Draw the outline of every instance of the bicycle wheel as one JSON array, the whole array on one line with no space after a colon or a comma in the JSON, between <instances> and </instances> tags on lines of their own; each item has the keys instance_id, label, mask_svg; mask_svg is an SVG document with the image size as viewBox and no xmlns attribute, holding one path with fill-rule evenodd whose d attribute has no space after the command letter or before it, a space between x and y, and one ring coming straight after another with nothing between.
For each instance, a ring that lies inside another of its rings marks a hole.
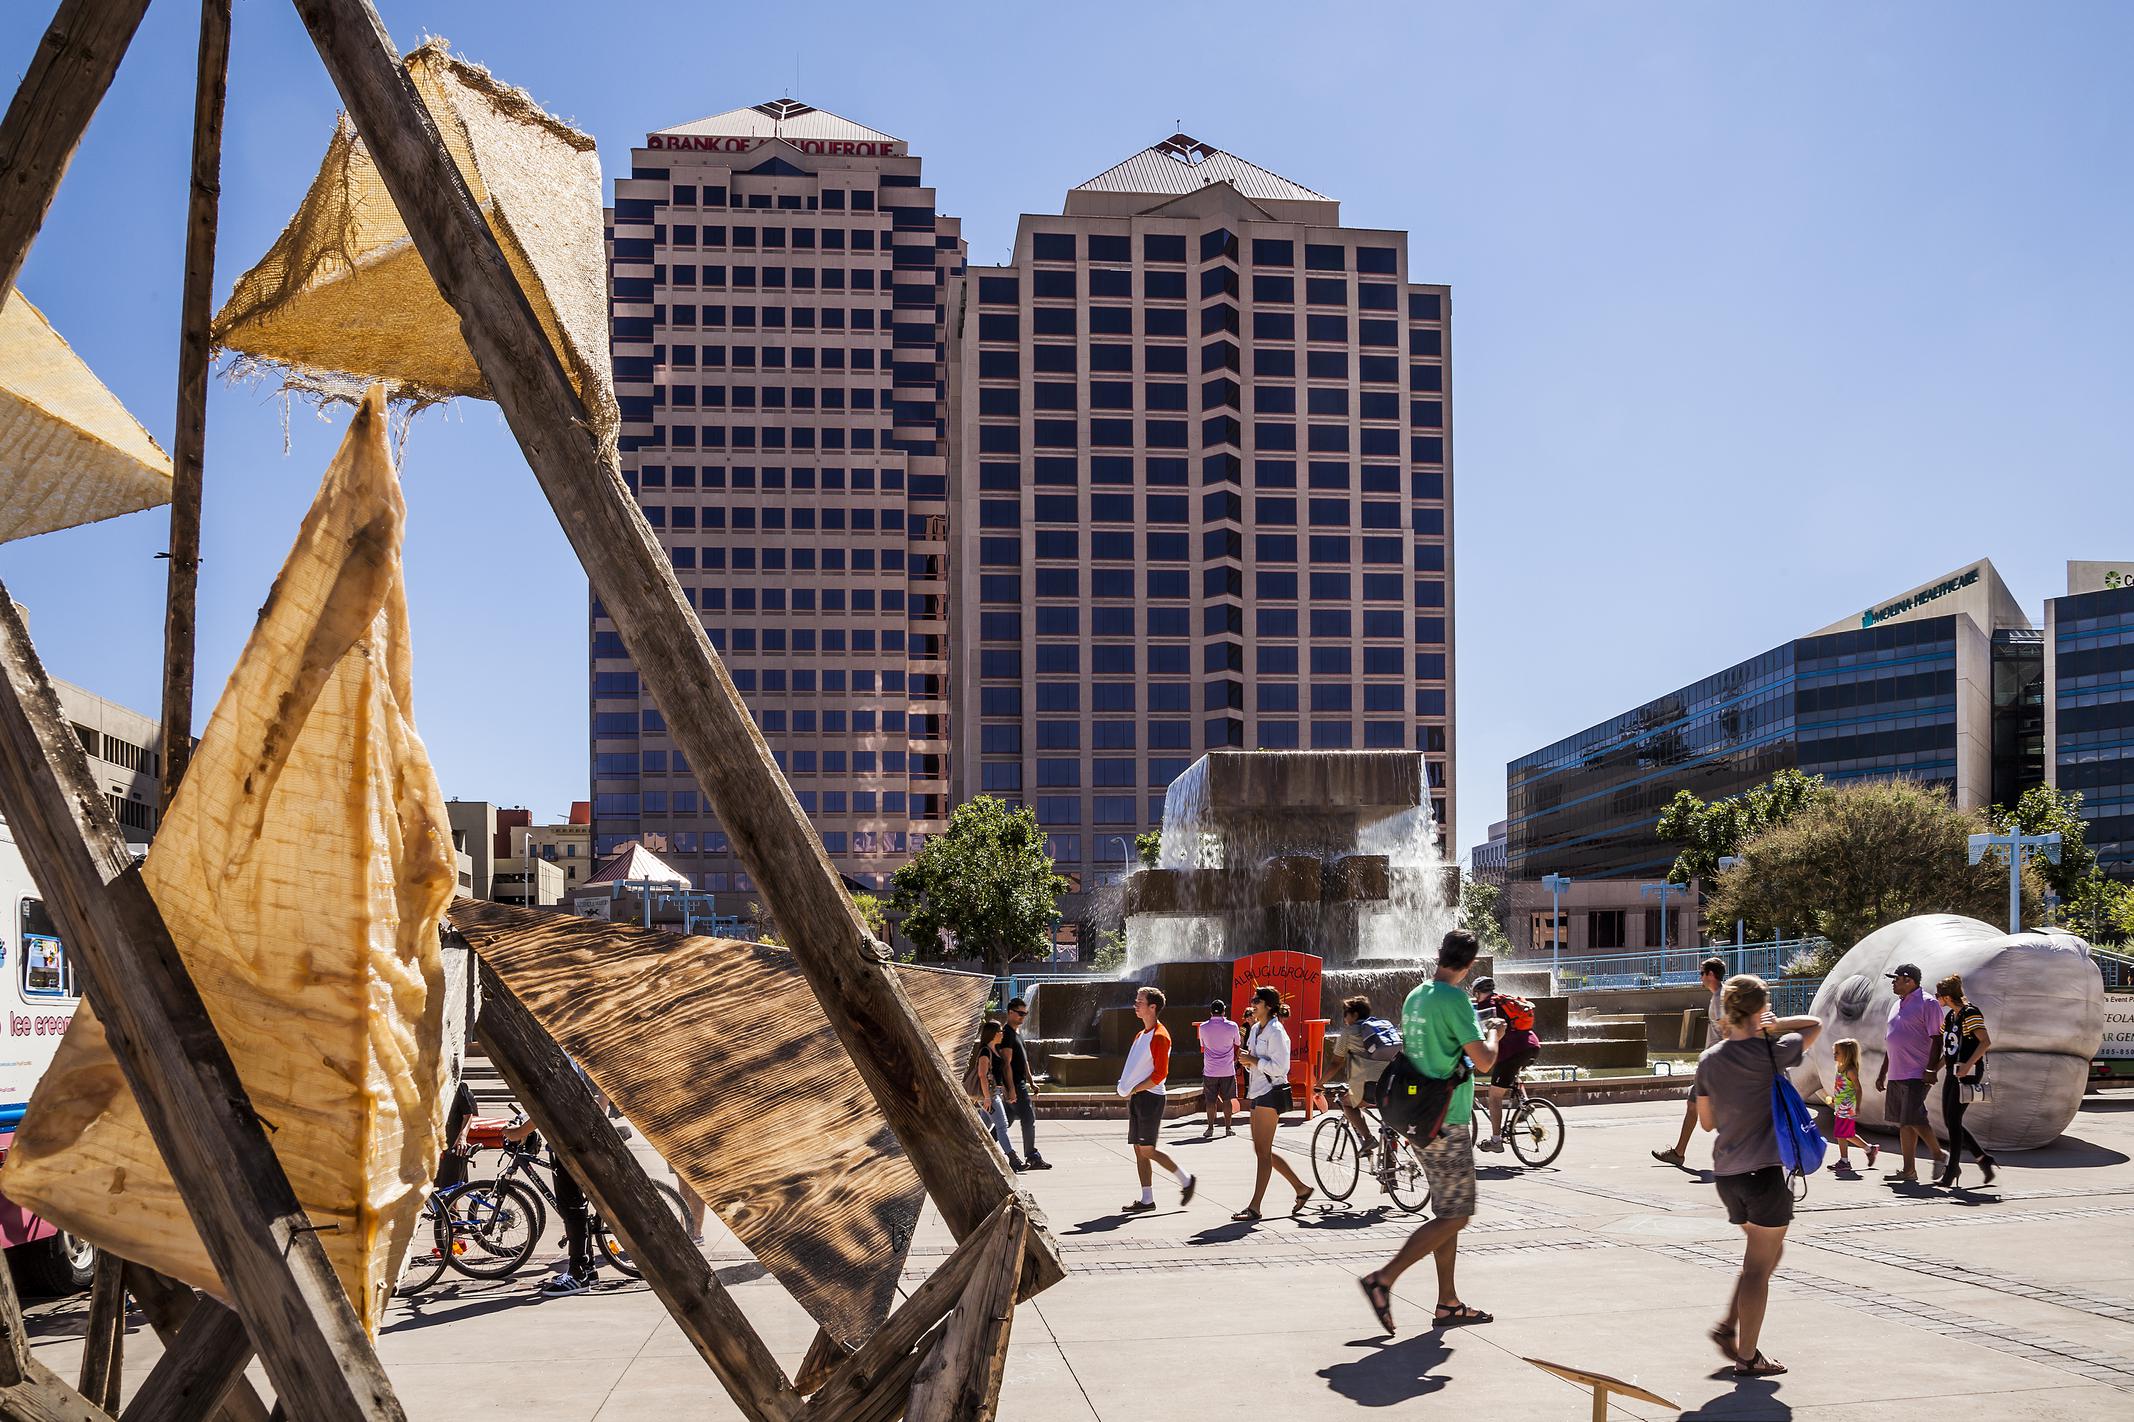
<instances>
[{"instance_id":1,"label":"bicycle wheel","mask_svg":"<svg viewBox=\"0 0 2134 1422\"><path fill-rule=\"evenodd\" d=\"M449 1262L453 1268L474 1278L493 1279L508 1277L523 1268L537 1247L542 1213L538 1199L525 1187L513 1181L475 1181L450 1195L444 1203L452 1240Z\"/></svg>"},{"instance_id":2,"label":"bicycle wheel","mask_svg":"<svg viewBox=\"0 0 2134 1422\"><path fill-rule=\"evenodd\" d=\"M598 1212L594 1210L589 1220L591 1254L595 1264L609 1263L628 1278L641 1278L641 1272L621 1240ZM651 1186L663 1199L686 1231L688 1225L687 1211L678 1191L670 1185L654 1181Z\"/></svg>"},{"instance_id":3,"label":"bicycle wheel","mask_svg":"<svg viewBox=\"0 0 2134 1422\"><path fill-rule=\"evenodd\" d=\"M1429 1200L1429 1187L1419 1151L1407 1137L1397 1135L1395 1144L1390 1147L1392 1158L1386 1178L1392 1198L1406 1213L1417 1213L1424 1209Z\"/></svg>"},{"instance_id":4,"label":"bicycle wheel","mask_svg":"<svg viewBox=\"0 0 2134 1422\"><path fill-rule=\"evenodd\" d=\"M1550 1164L1563 1149L1565 1129L1562 1114L1552 1101L1537 1097L1527 1097L1520 1103L1507 1127L1506 1133L1513 1152L1521 1162L1536 1169Z\"/></svg>"},{"instance_id":5,"label":"bicycle wheel","mask_svg":"<svg viewBox=\"0 0 2134 1422\"><path fill-rule=\"evenodd\" d=\"M1321 1191L1328 1199L1345 1202L1354 1193L1360 1174L1360 1153L1352 1131L1338 1113L1322 1121L1314 1131L1311 1142L1311 1161L1313 1173Z\"/></svg>"},{"instance_id":6,"label":"bicycle wheel","mask_svg":"<svg viewBox=\"0 0 2134 1422\"><path fill-rule=\"evenodd\" d=\"M446 1244L439 1227L441 1215L433 1201L425 1205L407 1249L393 1292L396 1297L410 1297L433 1285L446 1269L449 1259Z\"/></svg>"}]
</instances>

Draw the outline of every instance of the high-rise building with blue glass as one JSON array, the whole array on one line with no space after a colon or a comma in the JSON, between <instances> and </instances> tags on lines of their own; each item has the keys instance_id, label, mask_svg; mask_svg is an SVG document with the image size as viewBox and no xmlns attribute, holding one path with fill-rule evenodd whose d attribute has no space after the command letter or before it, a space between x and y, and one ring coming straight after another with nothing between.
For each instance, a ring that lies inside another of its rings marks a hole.
<instances>
[{"instance_id":1,"label":"high-rise building with blue glass","mask_svg":"<svg viewBox=\"0 0 2134 1422\"><path fill-rule=\"evenodd\" d=\"M2107 873L2121 880L2134 880L2134 558L2120 562L2069 562L2067 595L2047 601L2044 636L2044 674L2049 691L2044 724L2048 752L2046 777L2059 789L2081 793L2087 841Z\"/></svg>"},{"instance_id":2,"label":"high-rise building with blue glass","mask_svg":"<svg viewBox=\"0 0 2134 1422\"><path fill-rule=\"evenodd\" d=\"M1555 873L1579 879L1663 877L1675 855L1654 833L1659 814L1679 790L1710 800L1741 792L1790 767L1834 781L1903 776L1945 789L1959 805L2010 804L2045 777L2046 645L1992 566L1982 560L1728 668L1511 762L1508 772L1510 878L1520 882Z\"/></svg>"}]
</instances>

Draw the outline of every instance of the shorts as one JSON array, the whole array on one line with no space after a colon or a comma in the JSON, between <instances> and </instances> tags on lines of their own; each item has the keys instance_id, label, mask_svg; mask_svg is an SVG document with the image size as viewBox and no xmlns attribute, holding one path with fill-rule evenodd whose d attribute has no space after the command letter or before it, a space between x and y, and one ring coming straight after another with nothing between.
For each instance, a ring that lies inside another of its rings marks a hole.
<instances>
[{"instance_id":1,"label":"shorts","mask_svg":"<svg viewBox=\"0 0 2134 1422\"><path fill-rule=\"evenodd\" d=\"M1838 1116L1834 1118L1833 1138L1840 1141L1857 1140L1858 1132L1855 1118L1850 1116Z\"/></svg>"},{"instance_id":2,"label":"shorts","mask_svg":"<svg viewBox=\"0 0 2134 1422\"><path fill-rule=\"evenodd\" d=\"M1128 1141L1130 1145L1154 1147L1159 1143L1159 1134L1166 1099L1163 1093L1151 1090L1136 1093L1129 1098L1129 1120Z\"/></svg>"},{"instance_id":3,"label":"shorts","mask_svg":"<svg viewBox=\"0 0 2134 1422\"><path fill-rule=\"evenodd\" d=\"M1489 1083L1492 1087L1509 1088L1517 1084L1519 1073L1536 1060L1540 1054L1540 1048L1523 1047L1517 1051L1499 1054L1490 1072Z\"/></svg>"},{"instance_id":4,"label":"shorts","mask_svg":"<svg viewBox=\"0 0 2134 1422\"><path fill-rule=\"evenodd\" d=\"M1436 1218L1464 1218L1473 1216L1476 1209L1476 1182L1471 1124L1442 1126L1438 1137L1420 1151L1429 1188L1432 1214Z\"/></svg>"},{"instance_id":5,"label":"shorts","mask_svg":"<svg viewBox=\"0 0 2134 1422\"><path fill-rule=\"evenodd\" d=\"M1223 1102L1234 1102L1240 1097L1235 1074L1204 1077L1200 1094L1203 1104L1213 1105Z\"/></svg>"},{"instance_id":6,"label":"shorts","mask_svg":"<svg viewBox=\"0 0 2134 1422\"><path fill-rule=\"evenodd\" d=\"M1927 1083L1922 1079L1888 1080L1885 1091L1885 1113L1888 1125L1895 1127L1909 1126L1925 1128L1929 1125L1927 1113Z\"/></svg>"},{"instance_id":7,"label":"shorts","mask_svg":"<svg viewBox=\"0 0 2134 1422\"><path fill-rule=\"evenodd\" d=\"M1274 1110L1278 1115L1288 1112L1293 1106L1291 1086L1286 1082L1272 1086L1267 1092L1252 1098L1249 1104L1254 1110L1264 1108Z\"/></svg>"},{"instance_id":8,"label":"shorts","mask_svg":"<svg viewBox=\"0 0 2134 1422\"><path fill-rule=\"evenodd\" d=\"M1783 1167L1773 1165L1742 1174L1716 1176L1714 1182L1726 1210L1729 1222L1736 1225L1748 1224L1771 1228L1783 1228L1793 1221L1794 1204Z\"/></svg>"}]
</instances>

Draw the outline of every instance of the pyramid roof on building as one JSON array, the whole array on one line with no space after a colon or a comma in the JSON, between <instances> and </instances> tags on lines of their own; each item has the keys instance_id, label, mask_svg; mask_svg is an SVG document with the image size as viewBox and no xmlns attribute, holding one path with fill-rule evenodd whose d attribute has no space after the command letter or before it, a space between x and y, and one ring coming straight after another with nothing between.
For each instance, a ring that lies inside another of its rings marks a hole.
<instances>
[{"instance_id":1,"label":"pyramid roof on building","mask_svg":"<svg viewBox=\"0 0 2134 1422\"><path fill-rule=\"evenodd\" d=\"M900 142L896 137L793 99L779 99L731 110L657 131L666 135L709 135L744 138L878 142Z\"/></svg>"},{"instance_id":2,"label":"pyramid roof on building","mask_svg":"<svg viewBox=\"0 0 2134 1422\"><path fill-rule=\"evenodd\" d=\"M649 881L672 883L685 888L690 887L687 876L666 863L639 842L631 841L595 868L579 885L580 889L594 885Z\"/></svg>"},{"instance_id":3,"label":"pyramid roof on building","mask_svg":"<svg viewBox=\"0 0 2134 1422\"><path fill-rule=\"evenodd\" d=\"M1245 197L1260 200L1328 202L1330 198L1239 157L1180 132L1128 158L1083 183L1070 191L1168 195L1183 195L1217 182L1228 182Z\"/></svg>"}]
</instances>

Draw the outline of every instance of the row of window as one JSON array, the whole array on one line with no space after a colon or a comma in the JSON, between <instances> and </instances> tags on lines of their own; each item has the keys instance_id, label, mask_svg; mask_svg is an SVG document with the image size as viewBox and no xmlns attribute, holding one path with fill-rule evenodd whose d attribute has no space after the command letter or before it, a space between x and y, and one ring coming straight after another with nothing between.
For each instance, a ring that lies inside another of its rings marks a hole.
<instances>
[{"instance_id":1,"label":"row of window","mask_svg":"<svg viewBox=\"0 0 2134 1422\"><path fill-rule=\"evenodd\" d=\"M1031 258L1043 262L1075 262L1084 255L1085 246L1074 232L1033 232ZM1123 234L1088 233L1085 256L1091 263L1132 261L1131 239ZM1142 258L1145 262L1184 263L1187 241L1183 234L1143 233ZM1306 271L1343 272L1349 270L1351 248L1341 244L1305 243L1304 250ZM1295 267L1297 243L1289 239L1255 238L1250 244L1252 266ZM1360 245L1354 248L1354 270L1364 274L1393 275L1398 273L1398 248ZM1219 228L1200 234L1200 261L1206 262L1239 256L1236 234Z\"/></svg>"},{"instance_id":2,"label":"row of window","mask_svg":"<svg viewBox=\"0 0 2134 1422\"><path fill-rule=\"evenodd\" d=\"M1085 609L1078 604L1040 605L1028 610L1028 621L1022 611L981 611L978 632L982 642L1021 642L1026 626L1039 637L1079 637L1083 634ZM1150 637L1190 637L1190 607L1093 606L1086 609L1089 635L1101 638L1132 638L1138 628ZM1400 610L1339 607L1311 608L1307 625L1313 638L1348 638L1360 626L1364 638L1403 638L1408 632L1408 616ZM1261 607L1253 609L1256 638L1294 638L1300 635L1300 611L1295 608ZM1238 608L1212 607L1204 609L1204 636L1241 630L1217 614L1238 614ZM1443 678L1443 658L1439 656L1431 678Z\"/></svg>"},{"instance_id":3,"label":"row of window","mask_svg":"<svg viewBox=\"0 0 2134 1422\"><path fill-rule=\"evenodd\" d=\"M1312 495L1302 500L1311 527L1394 529L1410 526L1414 532L1441 536L1444 530L1444 510L1433 507L1410 508L1399 502L1357 497ZM1093 492L1087 496L1090 521L1173 525L1190 523L1190 495L1144 492L1137 501L1132 494ZM1074 494L1037 493L1031 498L1031 521L1038 524L1079 524L1082 499ZM1300 499L1293 495L1255 495L1251 503L1254 523L1271 527L1298 527ZM1018 529L1025 522L1021 500L982 497L979 504L979 527L986 529ZM1201 516L1209 523L1242 518L1243 499L1226 490L1203 494Z\"/></svg>"},{"instance_id":4,"label":"row of window","mask_svg":"<svg viewBox=\"0 0 2134 1422\"><path fill-rule=\"evenodd\" d=\"M739 193L729 196L729 187L723 184L676 184L671 187L667 205L674 207L711 207L740 206L743 200ZM874 211L877 195L873 190L824 187L819 192L819 211ZM614 207L615 221L649 221L659 204L653 199L616 198ZM882 186L916 186L916 175L885 175ZM664 180L667 169L633 172L633 178L655 173ZM808 210L818 210L818 195L808 195ZM911 179L902 183L888 181L891 177Z\"/></svg>"},{"instance_id":5,"label":"row of window","mask_svg":"<svg viewBox=\"0 0 2134 1422\"><path fill-rule=\"evenodd\" d=\"M1139 347L1142 364L1135 366L1135 345L1099 342L1083 345L1037 344L1030 347L1031 369L1036 374L1079 374L1079 353L1086 349L1092 374L1189 374L1188 349L1182 346L1148 345ZM1353 364L1355 378L1365 384L1399 385L1402 375L1399 356L1361 353L1352 362L1349 350L1307 350L1304 372L1307 379L1349 381ZM1286 347L1250 347L1254 378L1294 379L1298 373L1295 349ZM982 380L1020 379L1023 367L1021 350L988 348L978 352L978 372ZM1442 369L1419 363L1409 367L1409 382L1415 391L1442 389ZM1224 342L1214 356L1203 353L1204 372L1237 370L1234 350ZM1435 356L1442 352L1417 346L1410 351L1413 356Z\"/></svg>"},{"instance_id":6,"label":"row of window","mask_svg":"<svg viewBox=\"0 0 2134 1422\"><path fill-rule=\"evenodd\" d=\"M1442 400L1415 400L1404 406L1399 390L1365 390L1353 397L1346 383L1334 386L1310 386L1305 389L1303 412L1312 415L1347 416L1352 413L1366 420L1400 421L1407 414L1413 423L1431 427L1443 427ZM1091 379L1087 384L1087 405L1090 410L1144 411L1185 412L1190 409L1190 385L1172 381L1123 381ZM1083 386L1072 382L1036 381L1027 388L1029 409L1044 412L1073 412L1082 408ZM1295 384L1251 386L1252 410L1257 414L1299 414L1299 390ZM1009 417L1023 413L1025 390L1015 386L983 386L977 395L980 416ZM1202 409L1239 408L1243 391L1233 382L1221 380L1202 390Z\"/></svg>"},{"instance_id":7,"label":"row of window","mask_svg":"<svg viewBox=\"0 0 2134 1422\"><path fill-rule=\"evenodd\" d=\"M877 229L872 224L856 224L849 227L765 224L700 224L671 221L664 225L665 243L670 246L725 247L746 250L845 250L849 241L851 250L872 251L876 246Z\"/></svg>"},{"instance_id":8,"label":"row of window","mask_svg":"<svg viewBox=\"0 0 2134 1422\"><path fill-rule=\"evenodd\" d=\"M815 506L808 504L730 505L721 503L705 505L647 506L642 510L653 528L672 527L678 530L725 529L730 525L735 531L755 531L759 525L766 532L790 530L801 532L824 531L902 532L906 525L906 510L901 506Z\"/></svg>"},{"instance_id":9,"label":"row of window","mask_svg":"<svg viewBox=\"0 0 2134 1422\"><path fill-rule=\"evenodd\" d=\"M1037 486L1131 485L1136 482L1136 457L1123 455L1093 454L1084 457L1041 455L1019 462L981 462L979 488L986 493L1017 492L1023 487L1025 464ZM1346 460L1307 460L1308 486L1316 490L1349 489L1352 468L1358 470L1363 493L1397 493L1401 486L1401 467L1393 464L1353 464ZM1187 485L1190 462L1183 458L1151 455L1140 458L1141 482L1150 487L1181 487ZM1254 461L1255 488L1297 488L1297 460L1262 456ZM1409 480L1410 497L1417 500L1443 501L1445 477L1441 471L1424 470L1413 473ZM1202 497L1236 497L1222 490Z\"/></svg>"},{"instance_id":10,"label":"row of window","mask_svg":"<svg viewBox=\"0 0 2134 1422\"><path fill-rule=\"evenodd\" d=\"M1361 310L1399 312L1399 285L1361 280L1352 286L1345 277L1308 277L1304 284L1305 304L1347 307L1353 302ZM1075 270L1036 270L1031 273L1030 294L1034 301L1079 300L1083 286ZM1092 268L1087 271L1086 292L1091 299L1133 299L1135 294L1132 270ZM1191 299L1183 272L1149 270L1142 272L1141 295L1144 300L1185 302ZM980 306L1021 310L1019 278L1011 276L980 276L978 284ZM1296 305L1297 287L1293 276L1256 274L1250 282L1252 301L1261 304ZM1199 300L1241 295L1236 272L1211 267L1202 272Z\"/></svg>"},{"instance_id":11,"label":"row of window","mask_svg":"<svg viewBox=\"0 0 2134 1422\"><path fill-rule=\"evenodd\" d=\"M1030 448L1052 450L1077 448L1179 450L1208 445L1242 445L1239 421L1225 417L1206 421L1198 443L1193 439L1190 421L1142 418L1137 437L1136 420L1092 417L1085 421L1036 418L1030 421ZM1399 458L1402 453L1402 426L1307 425L1300 445L1297 424L1262 422L1252 425L1255 450L1282 453L1337 454L1354 453L1366 458ZM1018 455L1024 451L1024 433L1021 425L987 424L979 428L978 448L981 455ZM1409 457L1419 463L1443 464L1443 436L1408 436Z\"/></svg>"},{"instance_id":12,"label":"row of window","mask_svg":"<svg viewBox=\"0 0 2134 1422\"><path fill-rule=\"evenodd\" d=\"M1158 307L1088 306L1087 332L1096 336L1132 336L1138 331L1147 338L1183 338L1196 333L1185 309ZM1347 345L1353 328L1356 344L1362 347L1396 349L1400 346L1400 325L1396 320L1359 317L1352 323L1348 314L1314 313L1306 315L1302 336L1308 342ZM1081 310L1074 307L1041 307L1031 310L1028 328L1033 337L1073 337L1082 334ZM1251 337L1258 341L1295 341L1299 330L1294 313L1255 311L1250 322ZM1022 339L1023 317L1013 313L981 313L977 338L982 342L1016 343ZM1226 304L1202 309L1196 334L1238 333L1241 329L1237 308Z\"/></svg>"},{"instance_id":13,"label":"row of window","mask_svg":"<svg viewBox=\"0 0 2134 1422\"><path fill-rule=\"evenodd\" d=\"M1144 666L1150 675L1182 676L1192 674L1192 646L1188 644L1068 643L1037 643L1030 648L1030 666L1038 676L1080 675L1084 669L1096 676L1133 676ZM1346 645L1256 644L1253 669L1258 676L1297 676L1303 670L1306 658L1313 677L1379 676L1405 676L1409 665L1406 645L1367 645L1358 650ZM979 654L978 675L988 681L1020 681L1026 666L1022 647L984 648ZM1242 670L1243 648L1238 643L1216 642L1202 645L1203 671ZM1347 697L1348 686L1326 688L1328 696ZM1437 677L1443 679L1443 660L1440 654L1422 654L1434 657ZM1415 675L1422 676L1422 659L1418 655Z\"/></svg>"},{"instance_id":14,"label":"row of window","mask_svg":"<svg viewBox=\"0 0 2134 1422\"><path fill-rule=\"evenodd\" d=\"M797 491L844 492L848 486L854 493L871 493L877 486L877 471L871 468L791 468L790 487ZM768 492L787 489L788 469L778 466L702 466L702 488L752 490L759 486ZM699 487L699 466L646 465L637 473L643 488L693 489ZM906 478L903 470L884 468L879 471L879 488L886 493L904 489ZM916 485L922 476L913 476L913 497L926 497Z\"/></svg>"}]
</instances>

